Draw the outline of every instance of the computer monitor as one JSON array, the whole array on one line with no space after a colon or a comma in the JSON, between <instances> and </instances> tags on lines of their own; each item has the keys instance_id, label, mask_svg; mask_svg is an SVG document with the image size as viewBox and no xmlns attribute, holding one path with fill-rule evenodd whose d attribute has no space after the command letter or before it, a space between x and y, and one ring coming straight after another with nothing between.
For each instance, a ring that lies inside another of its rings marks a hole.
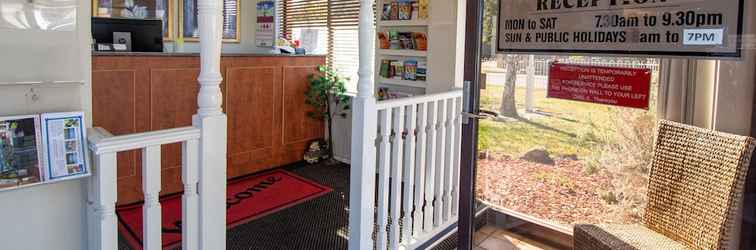
<instances>
[{"instance_id":1,"label":"computer monitor","mask_svg":"<svg viewBox=\"0 0 756 250\"><path fill-rule=\"evenodd\" d=\"M92 35L96 43L103 43L110 44L114 43L114 32L123 32L118 34L118 36L123 36L123 34L131 34L125 37L130 37L131 43L131 51L138 52L163 52L163 29L162 20L158 19L137 19L115 18L108 18L92 17Z\"/></svg>"}]
</instances>

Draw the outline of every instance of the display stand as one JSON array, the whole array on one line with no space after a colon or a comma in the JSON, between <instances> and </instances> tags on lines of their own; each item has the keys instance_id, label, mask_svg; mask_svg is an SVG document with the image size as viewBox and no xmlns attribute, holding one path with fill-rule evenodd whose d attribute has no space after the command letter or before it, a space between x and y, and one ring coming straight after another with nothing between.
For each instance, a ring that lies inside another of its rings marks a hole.
<instances>
[{"instance_id":1,"label":"display stand","mask_svg":"<svg viewBox=\"0 0 756 250\"><path fill-rule=\"evenodd\" d=\"M82 112L73 112L71 113L52 113L17 116L0 117L0 192L20 188L90 176L86 155L86 132L84 128L84 117Z\"/></svg>"},{"instance_id":2,"label":"display stand","mask_svg":"<svg viewBox=\"0 0 756 250\"><path fill-rule=\"evenodd\" d=\"M376 32L375 75L376 89L379 99L389 99L445 92L461 86L461 64L458 63L463 55L459 52L463 46L463 40L456 36L463 27L457 23L458 1L406 0L376 0ZM410 62L410 70L415 70L417 74L421 74L421 67L425 68L425 79L414 79L410 77L387 77L385 63L388 59L392 62ZM392 44L391 33L399 34L416 33L425 35L425 49L405 49L405 46L396 46L396 42ZM388 37L389 47L385 46L386 41L381 41L381 35ZM402 5L411 6L410 15L406 15L407 6L402 9ZM384 96L386 90L391 90L391 96ZM403 16L401 10L406 11Z\"/></svg>"}]
</instances>

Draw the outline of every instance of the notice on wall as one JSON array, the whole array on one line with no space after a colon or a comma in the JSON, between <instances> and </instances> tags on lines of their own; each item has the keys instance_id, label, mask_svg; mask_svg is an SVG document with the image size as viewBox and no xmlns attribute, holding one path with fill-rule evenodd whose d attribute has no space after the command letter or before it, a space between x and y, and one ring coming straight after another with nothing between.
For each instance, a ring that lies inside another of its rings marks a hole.
<instances>
[{"instance_id":1,"label":"notice on wall","mask_svg":"<svg viewBox=\"0 0 756 250\"><path fill-rule=\"evenodd\" d=\"M257 27L255 35L255 42L256 46L261 47L273 47L275 43L275 3L272 1L262 1L257 3L256 9L257 13Z\"/></svg>"},{"instance_id":2,"label":"notice on wall","mask_svg":"<svg viewBox=\"0 0 756 250\"><path fill-rule=\"evenodd\" d=\"M520 53L586 53L685 56L708 57L740 57L743 13L743 0L535 0L509 0L500 2L498 26L498 51Z\"/></svg>"},{"instance_id":3,"label":"notice on wall","mask_svg":"<svg viewBox=\"0 0 756 250\"><path fill-rule=\"evenodd\" d=\"M43 148L46 164L45 175L48 180L66 179L89 174L86 162L85 148L86 138L86 132L84 129L84 122L83 113L79 112L61 113L41 114Z\"/></svg>"},{"instance_id":4,"label":"notice on wall","mask_svg":"<svg viewBox=\"0 0 756 250\"><path fill-rule=\"evenodd\" d=\"M623 68L579 65L552 63L549 68L548 91L546 97L625 107L643 109L649 109L649 101L651 74L651 69Z\"/></svg>"}]
</instances>

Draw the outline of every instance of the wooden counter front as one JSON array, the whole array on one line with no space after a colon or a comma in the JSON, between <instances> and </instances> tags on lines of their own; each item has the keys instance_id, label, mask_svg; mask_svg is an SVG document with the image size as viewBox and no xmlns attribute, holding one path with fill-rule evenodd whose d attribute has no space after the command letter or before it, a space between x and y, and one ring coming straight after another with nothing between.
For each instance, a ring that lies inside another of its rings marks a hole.
<instances>
[{"instance_id":1,"label":"wooden counter front","mask_svg":"<svg viewBox=\"0 0 756 250\"><path fill-rule=\"evenodd\" d=\"M228 177L232 178L299 161L309 141L323 137L323 123L307 117L309 106L305 104L304 95L308 85L307 77L317 71L315 66L325 64L325 58L320 56L234 56L222 56L221 69L224 80L221 86L223 94L223 108L228 117ZM140 55L94 55L92 61L93 126L103 127L115 135L119 135L190 126L197 107L199 56L167 56L163 54L158 56ZM118 204L124 204L142 200L141 185L141 153L136 151L118 154ZM162 195L181 191L181 144L162 146Z\"/></svg>"}]
</instances>

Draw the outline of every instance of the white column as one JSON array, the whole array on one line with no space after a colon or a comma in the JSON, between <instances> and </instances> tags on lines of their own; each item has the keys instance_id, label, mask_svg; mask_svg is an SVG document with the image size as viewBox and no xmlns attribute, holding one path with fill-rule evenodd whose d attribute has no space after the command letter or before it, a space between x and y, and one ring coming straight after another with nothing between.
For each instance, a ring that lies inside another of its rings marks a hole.
<instances>
[{"instance_id":1,"label":"white column","mask_svg":"<svg viewBox=\"0 0 756 250\"><path fill-rule=\"evenodd\" d=\"M534 55L529 55L528 60L527 72L526 85L526 98L525 102L526 106L526 112L534 112L533 103L533 99L534 99L533 95L535 82L535 60Z\"/></svg>"},{"instance_id":2,"label":"white column","mask_svg":"<svg viewBox=\"0 0 756 250\"><path fill-rule=\"evenodd\" d=\"M200 205L199 207L200 249L208 250L217 249L226 249L226 170L227 118L221 109L222 97L220 86L222 79L220 69L222 7L220 0L199 0L197 4L200 38L200 51L201 71L198 79L200 86L198 101L198 112L193 118L193 125L201 130L199 161L199 185L198 189Z\"/></svg>"},{"instance_id":3,"label":"white column","mask_svg":"<svg viewBox=\"0 0 756 250\"><path fill-rule=\"evenodd\" d=\"M376 102L374 95L374 34L375 36L373 5L373 0L360 0L359 41L359 65L358 94L353 101L351 158L349 218L349 241L348 246L350 250L373 249L373 243L371 236L374 223L374 217L375 160L376 150L374 145L377 131Z\"/></svg>"}]
</instances>

